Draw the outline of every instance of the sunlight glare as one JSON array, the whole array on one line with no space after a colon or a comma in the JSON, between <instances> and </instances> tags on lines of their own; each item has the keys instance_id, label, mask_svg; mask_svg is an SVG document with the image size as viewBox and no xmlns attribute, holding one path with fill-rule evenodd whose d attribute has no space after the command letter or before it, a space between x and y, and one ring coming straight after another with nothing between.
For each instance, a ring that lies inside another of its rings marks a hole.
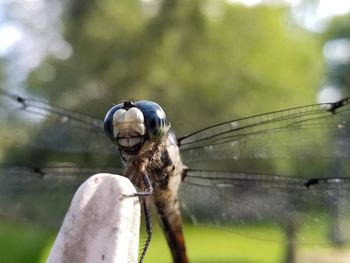
<instances>
[{"instance_id":1,"label":"sunlight glare","mask_svg":"<svg viewBox=\"0 0 350 263\"><path fill-rule=\"evenodd\" d=\"M342 95L341 91L338 87L330 85L324 87L318 92L317 99L318 103L326 103L339 101L342 97Z\"/></svg>"},{"instance_id":2,"label":"sunlight glare","mask_svg":"<svg viewBox=\"0 0 350 263\"><path fill-rule=\"evenodd\" d=\"M261 3L263 1L259 0L227 0L227 2L234 3L238 3L243 4L247 6L252 7L257 5Z\"/></svg>"},{"instance_id":3,"label":"sunlight glare","mask_svg":"<svg viewBox=\"0 0 350 263\"><path fill-rule=\"evenodd\" d=\"M344 64L346 64L350 62L350 41L347 39L343 38L341 39L334 39L327 42L326 43L323 48L323 54L326 59L331 63Z\"/></svg>"},{"instance_id":4,"label":"sunlight glare","mask_svg":"<svg viewBox=\"0 0 350 263\"><path fill-rule=\"evenodd\" d=\"M10 51L14 44L22 38L22 34L20 30L16 27L10 24L4 24L0 26L0 56L2 56L7 55Z\"/></svg>"},{"instance_id":5,"label":"sunlight glare","mask_svg":"<svg viewBox=\"0 0 350 263\"><path fill-rule=\"evenodd\" d=\"M316 12L317 12L317 15L321 18L325 18L330 16L339 15L343 15L349 12L350 10L350 1L338 0L320 0L320 2Z\"/></svg>"}]
</instances>

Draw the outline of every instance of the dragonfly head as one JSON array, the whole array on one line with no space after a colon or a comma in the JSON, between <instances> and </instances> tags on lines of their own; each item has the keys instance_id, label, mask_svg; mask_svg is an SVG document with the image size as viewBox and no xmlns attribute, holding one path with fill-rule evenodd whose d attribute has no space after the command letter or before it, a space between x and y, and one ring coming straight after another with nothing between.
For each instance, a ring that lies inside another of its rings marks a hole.
<instances>
[{"instance_id":1,"label":"dragonfly head","mask_svg":"<svg viewBox=\"0 0 350 263\"><path fill-rule=\"evenodd\" d=\"M111 141L116 144L120 150L130 154L135 154L139 151L146 140L156 141L161 139L166 132L169 124L167 123L165 114L162 108L157 104L151 101L144 100L135 102L127 101L113 106L108 112L104 120L104 129L106 134Z\"/></svg>"}]
</instances>

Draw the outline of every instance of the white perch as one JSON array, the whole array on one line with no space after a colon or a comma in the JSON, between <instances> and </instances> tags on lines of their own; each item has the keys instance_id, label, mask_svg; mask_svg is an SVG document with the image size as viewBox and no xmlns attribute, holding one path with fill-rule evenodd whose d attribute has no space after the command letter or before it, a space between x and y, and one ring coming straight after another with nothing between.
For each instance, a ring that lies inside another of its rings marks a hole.
<instances>
[{"instance_id":1,"label":"white perch","mask_svg":"<svg viewBox=\"0 0 350 263\"><path fill-rule=\"evenodd\" d=\"M107 263L136 263L138 260L138 251L140 220L140 205L137 197L127 197L123 196L136 193L136 189L127 178L117 175L101 173L93 176L80 186L74 196L69 209L48 258L47 263L96 263L100 262Z\"/></svg>"}]
</instances>

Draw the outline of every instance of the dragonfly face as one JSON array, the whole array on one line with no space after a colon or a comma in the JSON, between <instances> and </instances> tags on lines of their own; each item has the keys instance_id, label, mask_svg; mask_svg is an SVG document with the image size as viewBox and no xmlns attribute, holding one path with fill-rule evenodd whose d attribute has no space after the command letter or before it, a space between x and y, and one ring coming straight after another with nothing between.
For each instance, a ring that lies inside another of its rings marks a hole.
<instances>
[{"instance_id":1,"label":"dragonfly face","mask_svg":"<svg viewBox=\"0 0 350 263\"><path fill-rule=\"evenodd\" d=\"M126 102L113 106L108 112L104 120L104 129L106 134L111 141L117 145L123 157L127 154L135 155L139 151L146 140L156 141L161 139L168 129L169 124L167 124L165 114L162 108L156 103L149 101L139 101L135 102L129 101L124 101Z\"/></svg>"},{"instance_id":2,"label":"dragonfly face","mask_svg":"<svg viewBox=\"0 0 350 263\"><path fill-rule=\"evenodd\" d=\"M170 245L175 262L186 262L186 258L178 260L185 252L181 228L180 205L190 220L197 224L219 227L241 234L259 239L281 242L287 244L304 243L311 244L348 242L350 238L350 180L349 176L350 136L350 98L343 99L335 103L317 104L287 109L229 121L201 129L176 140L159 105L149 101L125 102L114 106L107 114L104 123L101 119L61 108L39 100L21 97L0 89L0 106L3 113L9 105L31 117L37 116L46 128L44 132L39 129L38 123L29 126L37 136L31 137L26 147L40 147L57 151L104 154L115 159L119 151L126 165L125 174L131 174L145 185L148 177L154 193L145 199L153 199L166 232L175 234L167 236L169 242L176 241ZM45 205L48 201L56 204L74 190L87 176L100 172L115 172L115 168L97 167L60 167L40 167L36 169L18 166L12 167L0 166L0 206L7 215L17 218L29 215L35 221L44 223L44 217L57 215L57 206L51 211L52 206ZM267 226L261 231L251 231L250 227ZM11 127L9 135L20 137ZM142 192L148 188L138 187ZM1 104L3 99L10 102ZM65 200L66 208L69 202Z\"/></svg>"}]
</instances>

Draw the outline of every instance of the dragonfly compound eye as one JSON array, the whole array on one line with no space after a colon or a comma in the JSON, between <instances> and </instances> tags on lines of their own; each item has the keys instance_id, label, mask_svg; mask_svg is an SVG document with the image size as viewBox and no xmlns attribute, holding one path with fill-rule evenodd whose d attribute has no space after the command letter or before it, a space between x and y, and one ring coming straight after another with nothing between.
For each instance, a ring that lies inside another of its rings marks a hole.
<instances>
[{"instance_id":1,"label":"dragonfly compound eye","mask_svg":"<svg viewBox=\"0 0 350 263\"><path fill-rule=\"evenodd\" d=\"M150 101L142 100L144 101L139 101L134 104L142 111L142 112L144 116L145 120L144 122L145 124L147 135L149 139L155 141L159 139L166 133L168 125L166 120L166 116L163 110L157 103Z\"/></svg>"},{"instance_id":2,"label":"dragonfly compound eye","mask_svg":"<svg viewBox=\"0 0 350 263\"><path fill-rule=\"evenodd\" d=\"M114 134L113 117L114 113L117 111L122 109L123 108L123 104L118 104L114 106L107 112L107 113L104 120L104 129L105 133L110 140L114 143L117 144L117 138Z\"/></svg>"}]
</instances>

